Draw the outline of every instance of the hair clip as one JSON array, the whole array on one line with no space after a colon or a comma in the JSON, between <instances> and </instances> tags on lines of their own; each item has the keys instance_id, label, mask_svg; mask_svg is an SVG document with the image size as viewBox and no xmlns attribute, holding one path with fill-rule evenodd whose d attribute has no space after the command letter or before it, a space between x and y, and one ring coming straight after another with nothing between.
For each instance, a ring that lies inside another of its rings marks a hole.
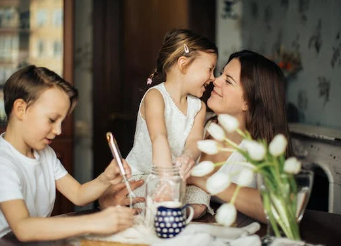
<instances>
[{"instance_id":1,"label":"hair clip","mask_svg":"<svg viewBox=\"0 0 341 246\"><path fill-rule=\"evenodd\" d=\"M152 80L153 79L149 78L147 80L147 85L148 85L152 84Z\"/></svg>"},{"instance_id":2,"label":"hair clip","mask_svg":"<svg viewBox=\"0 0 341 246\"><path fill-rule=\"evenodd\" d=\"M185 43L184 46L184 50L187 55L189 53L189 49L187 45Z\"/></svg>"}]
</instances>

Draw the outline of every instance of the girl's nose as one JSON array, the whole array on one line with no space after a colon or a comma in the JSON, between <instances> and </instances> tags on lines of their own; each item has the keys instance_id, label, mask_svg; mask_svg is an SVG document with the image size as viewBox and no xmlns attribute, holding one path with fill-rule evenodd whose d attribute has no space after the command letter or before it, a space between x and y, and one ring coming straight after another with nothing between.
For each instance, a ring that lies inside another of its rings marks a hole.
<instances>
[{"instance_id":1,"label":"girl's nose","mask_svg":"<svg viewBox=\"0 0 341 246\"><path fill-rule=\"evenodd\" d=\"M61 130L61 124L57 123L57 125L56 123L53 129L53 133L56 135L60 135L62 131Z\"/></svg>"},{"instance_id":2,"label":"girl's nose","mask_svg":"<svg viewBox=\"0 0 341 246\"><path fill-rule=\"evenodd\" d=\"M210 78L210 82L214 82L215 78L216 79L213 73L213 71Z\"/></svg>"},{"instance_id":3,"label":"girl's nose","mask_svg":"<svg viewBox=\"0 0 341 246\"><path fill-rule=\"evenodd\" d=\"M218 78L215 78L213 82L214 86L219 86L219 78L221 77L216 77Z\"/></svg>"}]
</instances>

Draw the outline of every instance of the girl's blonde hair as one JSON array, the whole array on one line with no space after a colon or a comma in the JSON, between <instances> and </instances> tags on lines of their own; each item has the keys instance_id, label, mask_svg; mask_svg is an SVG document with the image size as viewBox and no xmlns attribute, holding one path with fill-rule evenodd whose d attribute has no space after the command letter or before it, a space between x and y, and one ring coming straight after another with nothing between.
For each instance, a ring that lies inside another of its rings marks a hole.
<instances>
[{"instance_id":1,"label":"girl's blonde hair","mask_svg":"<svg viewBox=\"0 0 341 246\"><path fill-rule=\"evenodd\" d=\"M65 92L69 96L70 102L70 106L69 113L71 113L75 106L77 102L78 98L78 93L77 89L73 87L70 83L66 81L54 72L44 67L37 67L33 65L30 65L19 70L14 73L6 82L4 86L4 103L6 115L8 120L9 120L15 100L19 99L23 99L29 106L33 104L45 90L54 87L59 88Z\"/></svg>"},{"instance_id":2,"label":"girl's blonde hair","mask_svg":"<svg viewBox=\"0 0 341 246\"><path fill-rule=\"evenodd\" d=\"M164 39L163 44L159 51L156 67L153 73L149 77L153 82L154 85L165 81L167 73L170 67L174 65L181 56L189 57L189 62L187 66L191 64L199 54L198 55L198 51L208 53L212 53L218 55L218 50L215 44L205 37L194 33L192 31L185 29L177 29L167 33Z\"/></svg>"}]
</instances>

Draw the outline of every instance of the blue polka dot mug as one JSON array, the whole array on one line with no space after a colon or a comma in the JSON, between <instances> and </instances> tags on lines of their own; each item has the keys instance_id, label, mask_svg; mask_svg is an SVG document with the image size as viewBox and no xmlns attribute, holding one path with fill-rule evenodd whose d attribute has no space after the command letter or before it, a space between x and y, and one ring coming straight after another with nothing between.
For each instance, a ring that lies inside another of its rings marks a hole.
<instances>
[{"instance_id":1,"label":"blue polka dot mug","mask_svg":"<svg viewBox=\"0 0 341 246\"><path fill-rule=\"evenodd\" d=\"M174 237L181 232L192 219L194 212L193 208L187 205L183 206L173 207L172 204L165 204L157 207L156 213L154 219L154 225L155 231L157 236L161 238L170 238ZM188 207L189 209L189 215L186 220L186 213L183 211Z\"/></svg>"}]
</instances>

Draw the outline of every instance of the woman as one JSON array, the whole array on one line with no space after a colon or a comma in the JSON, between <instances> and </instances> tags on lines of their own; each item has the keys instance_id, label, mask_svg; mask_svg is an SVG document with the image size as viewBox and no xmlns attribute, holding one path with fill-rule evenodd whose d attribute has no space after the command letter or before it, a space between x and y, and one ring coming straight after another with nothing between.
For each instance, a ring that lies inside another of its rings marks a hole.
<instances>
[{"instance_id":1,"label":"woman","mask_svg":"<svg viewBox=\"0 0 341 246\"><path fill-rule=\"evenodd\" d=\"M249 131L253 139L264 139L269 143L276 134L283 133L289 140L288 127L286 119L285 106L284 77L282 71L275 63L260 55L254 52L245 50L239 52L233 53L230 57L221 76L214 81L214 88L208 101L208 106L212 109L215 114L228 114L234 116L239 122L240 129ZM235 202L237 210L259 221L266 221L260 195L256 187L255 177L249 187L241 189ZM220 152L215 155L210 155L202 154L200 161L209 160L215 162L219 162L227 160L227 164L223 165L219 170L219 172L233 173L241 170L242 166L232 163L245 160L240 153L236 152L232 153L228 152ZM234 191L236 187L237 176L231 185L225 190L216 196L225 202L230 202ZM191 177L188 182L205 190L207 176L202 178L195 177ZM238 144L243 145L242 137L236 133L226 133L227 137ZM286 155L291 155L291 146L289 145ZM212 138L206 135L206 139Z\"/></svg>"},{"instance_id":2,"label":"woman","mask_svg":"<svg viewBox=\"0 0 341 246\"><path fill-rule=\"evenodd\" d=\"M251 51L244 50L232 54L227 63L221 76L215 79L214 84L214 88L208 101L208 106L212 109L215 114L229 114L237 118L241 130L248 130L254 139L262 138L270 142L276 134L281 133L289 139L288 127L286 119L285 106L284 77L280 68L273 62L261 55ZM261 199L254 180L249 187L245 187L241 189L235 202L237 210L259 221L266 222ZM227 160L230 164L222 166L218 171L227 172L234 172L240 168L240 166L231 164L236 160L241 161L241 156L236 152L232 153L228 152L220 152L215 155L207 155L203 153L200 158L200 161L209 160L213 162L219 162ZM217 195L219 199L229 203L237 184L232 183L227 189ZM190 177L188 183L193 184L205 190L207 177ZM242 144L242 140L241 136L235 133L226 133L227 137L238 144ZM291 147L290 143L287 152L287 156L291 154ZM208 135L204 137L208 139L212 137ZM101 199L102 203L107 199L103 198ZM215 121L214 117L211 121Z\"/></svg>"}]
</instances>

